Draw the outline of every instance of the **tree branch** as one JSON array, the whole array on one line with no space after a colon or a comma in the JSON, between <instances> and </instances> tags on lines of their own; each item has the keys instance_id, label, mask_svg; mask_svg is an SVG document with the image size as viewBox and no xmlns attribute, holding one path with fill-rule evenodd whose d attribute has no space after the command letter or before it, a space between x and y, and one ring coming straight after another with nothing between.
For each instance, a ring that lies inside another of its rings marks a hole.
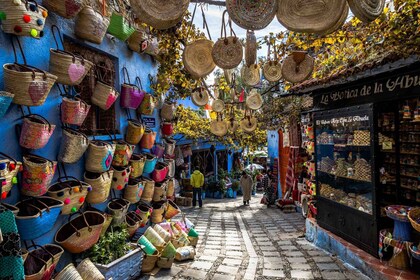
<instances>
[{"instance_id":1,"label":"tree branch","mask_svg":"<svg viewBox=\"0 0 420 280\"><path fill-rule=\"evenodd\" d=\"M203 3L211 5L222 6L226 6L226 5L225 1L209 0L192 0L189 2L194 3Z\"/></svg>"}]
</instances>

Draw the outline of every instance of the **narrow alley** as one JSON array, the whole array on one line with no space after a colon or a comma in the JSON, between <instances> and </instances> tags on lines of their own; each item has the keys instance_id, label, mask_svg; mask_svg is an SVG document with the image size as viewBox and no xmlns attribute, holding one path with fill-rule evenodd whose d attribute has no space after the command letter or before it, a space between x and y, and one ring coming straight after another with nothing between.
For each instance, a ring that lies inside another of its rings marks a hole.
<instances>
[{"instance_id":1,"label":"narrow alley","mask_svg":"<svg viewBox=\"0 0 420 280\"><path fill-rule=\"evenodd\" d=\"M185 210L190 220L194 222L200 235L195 261L180 263L175 263L171 270L159 270L155 275L144 276L140 279L212 279L216 280L263 279L352 279L363 280L368 278L353 268L345 265L342 261L310 244L303 236L304 220L299 213L286 214L274 207L269 208L259 203L261 197L257 195L252 201L250 206L243 206L241 199L229 200L205 199L203 208L190 208Z\"/></svg>"}]
</instances>

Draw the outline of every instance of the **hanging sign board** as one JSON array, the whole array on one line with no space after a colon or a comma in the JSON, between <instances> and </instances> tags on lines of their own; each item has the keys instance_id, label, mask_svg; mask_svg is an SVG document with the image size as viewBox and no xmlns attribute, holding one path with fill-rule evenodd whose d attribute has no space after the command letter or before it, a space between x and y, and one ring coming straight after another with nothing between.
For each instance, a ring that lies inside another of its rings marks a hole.
<instances>
[{"instance_id":1,"label":"hanging sign board","mask_svg":"<svg viewBox=\"0 0 420 280\"><path fill-rule=\"evenodd\" d=\"M147 126L147 127L151 128L155 128L156 126L156 119L152 117L142 117L142 119Z\"/></svg>"}]
</instances>

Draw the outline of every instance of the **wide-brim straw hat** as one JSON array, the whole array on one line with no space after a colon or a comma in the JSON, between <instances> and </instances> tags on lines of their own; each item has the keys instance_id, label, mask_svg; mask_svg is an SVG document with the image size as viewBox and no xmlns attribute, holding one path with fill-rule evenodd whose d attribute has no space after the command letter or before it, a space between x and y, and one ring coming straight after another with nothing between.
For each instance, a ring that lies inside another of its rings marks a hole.
<instances>
[{"instance_id":1,"label":"wide-brim straw hat","mask_svg":"<svg viewBox=\"0 0 420 280\"><path fill-rule=\"evenodd\" d=\"M311 75L314 68L314 59L305 52L294 52L286 58L283 63L282 68L282 75L285 80L292 83L298 83L308 79Z\"/></svg>"},{"instance_id":2,"label":"wide-brim straw hat","mask_svg":"<svg viewBox=\"0 0 420 280\"><path fill-rule=\"evenodd\" d=\"M347 5L347 0L308 0L304 1L288 0L279 1L277 15L278 20L283 26L289 30L297 32L325 34L326 30L330 30L340 19L345 12Z\"/></svg>"},{"instance_id":3,"label":"wide-brim straw hat","mask_svg":"<svg viewBox=\"0 0 420 280\"><path fill-rule=\"evenodd\" d=\"M253 86L257 85L260 81L260 68L258 64L254 64L250 66L244 65L241 70L241 76L244 83L244 84L249 86Z\"/></svg>"},{"instance_id":4,"label":"wide-brim straw hat","mask_svg":"<svg viewBox=\"0 0 420 280\"><path fill-rule=\"evenodd\" d=\"M218 99L214 101L213 102L212 107L213 111L219 113L223 112L225 108L225 104L223 100L219 99Z\"/></svg>"},{"instance_id":5,"label":"wide-brim straw hat","mask_svg":"<svg viewBox=\"0 0 420 280\"><path fill-rule=\"evenodd\" d=\"M246 0L239 1L235 0L226 0L226 6L230 17L234 23L241 27L245 29L254 30L258 30L263 29L269 25L273 19L276 14L277 10L277 1L275 0L264 1Z\"/></svg>"},{"instance_id":6,"label":"wide-brim straw hat","mask_svg":"<svg viewBox=\"0 0 420 280\"><path fill-rule=\"evenodd\" d=\"M192 102L197 106L205 106L209 101L209 96L206 90L200 88L192 92L191 97Z\"/></svg>"},{"instance_id":7,"label":"wide-brim straw hat","mask_svg":"<svg viewBox=\"0 0 420 280\"><path fill-rule=\"evenodd\" d=\"M205 39L200 39L188 45L184 48L183 57L183 61L185 68L194 78L198 79L204 77L208 75L213 71L216 66L212 58L212 49L214 44L211 40Z\"/></svg>"},{"instance_id":8,"label":"wide-brim straw hat","mask_svg":"<svg viewBox=\"0 0 420 280\"><path fill-rule=\"evenodd\" d=\"M221 137L226 135L228 130L228 127L226 122L222 120L215 120L210 123L210 131L215 135Z\"/></svg>"},{"instance_id":9,"label":"wide-brim straw hat","mask_svg":"<svg viewBox=\"0 0 420 280\"><path fill-rule=\"evenodd\" d=\"M368 23L374 20L381 15L384 9L385 5L385 0L348 0L348 5L349 5L352 12L358 19L366 23Z\"/></svg>"},{"instance_id":10,"label":"wide-brim straw hat","mask_svg":"<svg viewBox=\"0 0 420 280\"><path fill-rule=\"evenodd\" d=\"M173 27L180 22L184 14L188 8L190 0L142 0L140 1L132 1L131 5L134 12L141 21L155 28L160 30L167 29Z\"/></svg>"},{"instance_id":11,"label":"wide-brim straw hat","mask_svg":"<svg viewBox=\"0 0 420 280\"><path fill-rule=\"evenodd\" d=\"M246 103L247 107L253 110L257 110L261 108L263 104L263 100L261 94L259 94L257 90L253 89L248 97L247 96Z\"/></svg>"},{"instance_id":12,"label":"wide-brim straw hat","mask_svg":"<svg viewBox=\"0 0 420 280\"><path fill-rule=\"evenodd\" d=\"M242 130L248 133L250 133L256 130L257 126L257 119L254 117L246 117L241 121L240 126Z\"/></svg>"},{"instance_id":13,"label":"wide-brim straw hat","mask_svg":"<svg viewBox=\"0 0 420 280\"><path fill-rule=\"evenodd\" d=\"M282 68L281 64L277 61L267 61L263 66L263 74L266 80L270 82L275 82L279 81L282 77Z\"/></svg>"},{"instance_id":14,"label":"wide-brim straw hat","mask_svg":"<svg viewBox=\"0 0 420 280\"><path fill-rule=\"evenodd\" d=\"M254 31L247 31L247 35L245 45L245 62L247 66L249 66L253 64L255 64L257 57L257 42L256 37Z\"/></svg>"}]
</instances>

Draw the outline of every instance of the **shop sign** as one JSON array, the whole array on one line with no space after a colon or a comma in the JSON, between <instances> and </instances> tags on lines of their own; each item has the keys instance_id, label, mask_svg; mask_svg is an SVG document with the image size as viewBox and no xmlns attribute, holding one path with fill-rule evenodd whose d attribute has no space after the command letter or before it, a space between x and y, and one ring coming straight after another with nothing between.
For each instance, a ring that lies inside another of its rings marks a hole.
<instances>
[{"instance_id":1,"label":"shop sign","mask_svg":"<svg viewBox=\"0 0 420 280\"><path fill-rule=\"evenodd\" d=\"M145 124L146 126L147 124L147 127L151 128L155 128L156 126L156 119L151 117L142 117L142 119Z\"/></svg>"},{"instance_id":2,"label":"shop sign","mask_svg":"<svg viewBox=\"0 0 420 280\"><path fill-rule=\"evenodd\" d=\"M420 89L420 75L418 72L414 74L408 74L390 78L383 79L379 79L360 85L343 89L332 91L325 93L322 92L314 95L314 108L321 108L336 107L342 105L346 106L357 103L365 103L379 101L379 98L388 97L392 95L404 94L407 90Z\"/></svg>"}]
</instances>

